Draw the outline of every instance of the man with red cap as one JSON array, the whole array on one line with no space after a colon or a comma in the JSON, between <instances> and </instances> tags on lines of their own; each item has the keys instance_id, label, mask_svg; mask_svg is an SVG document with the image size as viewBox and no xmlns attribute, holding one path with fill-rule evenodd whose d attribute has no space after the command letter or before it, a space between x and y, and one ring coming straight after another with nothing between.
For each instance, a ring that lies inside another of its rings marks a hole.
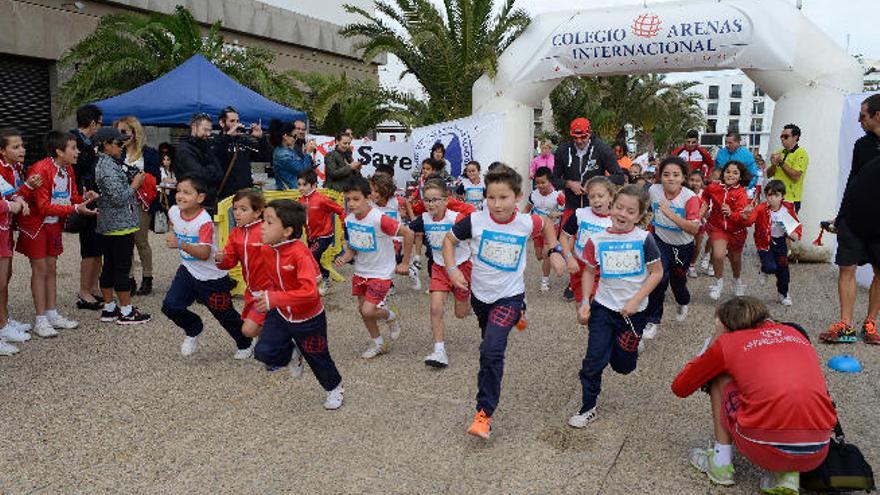
<instances>
[{"instance_id":1,"label":"man with red cap","mask_svg":"<svg viewBox=\"0 0 880 495\"><path fill-rule=\"evenodd\" d=\"M554 183L557 189L563 189L565 194L565 209L561 221L563 225L576 209L589 206L589 202L584 186L588 180L596 176L604 176L607 172L611 181L619 185L624 184L624 174L620 167L612 150L609 146L593 135L589 120L579 116L570 123L570 131L571 141L559 146L555 154L555 167L553 171ZM570 288L567 287L563 296L567 301L573 298Z\"/></svg>"}]
</instances>

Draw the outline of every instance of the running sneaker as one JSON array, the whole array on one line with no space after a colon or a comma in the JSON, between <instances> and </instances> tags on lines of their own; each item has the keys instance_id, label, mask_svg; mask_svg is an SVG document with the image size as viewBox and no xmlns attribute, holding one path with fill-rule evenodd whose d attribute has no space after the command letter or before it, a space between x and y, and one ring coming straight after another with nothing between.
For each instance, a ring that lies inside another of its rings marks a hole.
<instances>
[{"instance_id":1,"label":"running sneaker","mask_svg":"<svg viewBox=\"0 0 880 495\"><path fill-rule=\"evenodd\" d=\"M69 319L59 314L57 316L49 320L49 322L53 328L58 329L74 329L78 327L78 322Z\"/></svg>"},{"instance_id":2,"label":"running sneaker","mask_svg":"<svg viewBox=\"0 0 880 495\"><path fill-rule=\"evenodd\" d=\"M782 306L792 306L793 303L791 297L788 295L778 294L778 298L779 302Z\"/></svg>"},{"instance_id":3,"label":"running sneaker","mask_svg":"<svg viewBox=\"0 0 880 495\"><path fill-rule=\"evenodd\" d=\"M467 431L468 434L474 436L484 439L488 439L490 435L491 423L491 417L487 416L482 408L475 416L471 425Z\"/></svg>"},{"instance_id":4,"label":"running sneaker","mask_svg":"<svg viewBox=\"0 0 880 495\"><path fill-rule=\"evenodd\" d=\"M540 292L549 292L550 290L550 280L548 279L542 279L541 283L540 288L539 287Z\"/></svg>"},{"instance_id":5,"label":"running sneaker","mask_svg":"<svg viewBox=\"0 0 880 495\"><path fill-rule=\"evenodd\" d=\"M297 379L301 377L304 370L303 357L298 347L295 347L293 351L291 360L289 364L289 371L292 378Z\"/></svg>"},{"instance_id":6,"label":"running sneaker","mask_svg":"<svg viewBox=\"0 0 880 495\"><path fill-rule=\"evenodd\" d=\"M193 355L198 349L198 337L192 337L186 336L181 346L181 354L186 357Z\"/></svg>"},{"instance_id":7,"label":"running sneaker","mask_svg":"<svg viewBox=\"0 0 880 495\"><path fill-rule=\"evenodd\" d=\"M327 410L337 410L342 406L344 398L344 388L341 382L337 387L327 393L327 397L324 403L324 408Z\"/></svg>"},{"instance_id":8,"label":"running sneaker","mask_svg":"<svg viewBox=\"0 0 880 495\"><path fill-rule=\"evenodd\" d=\"M435 368L446 368L448 365L448 358L447 353L443 350L434 350L431 354L425 357L424 361L426 365Z\"/></svg>"},{"instance_id":9,"label":"running sneaker","mask_svg":"<svg viewBox=\"0 0 880 495\"><path fill-rule=\"evenodd\" d=\"M134 325L146 323L151 320L151 315L146 313L142 313L134 306L131 311L128 315L120 315L116 322L119 325Z\"/></svg>"},{"instance_id":10,"label":"running sneaker","mask_svg":"<svg viewBox=\"0 0 880 495\"><path fill-rule=\"evenodd\" d=\"M564 301L569 302L573 301L574 299L574 293L570 287L571 286L566 286L563 292L563 296L562 297Z\"/></svg>"},{"instance_id":11,"label":"running sneaker","mask_svg":"<svg viewBox=\"0 0 880 495\"><path fill-rule=\"evenodd\" d=\"M688 270L687 274L689 278L698 278L698 273L695 266L691 265Z\"/></svg>"},{"instance_id":12,"label":"running sneaker","mask_svg":"<svg viewBox=\"0 0 880 495\"><path fill-rule=\"evenodd\" d=\"M862 338L866 344L871 344L875 345L880 344L880 335L877 330L876 323L874 319L866 319L862 326Z\"/></svg>"},{"instance_id":13,"label":"running sneaker","mask_svg":"<svg viewBox=\"0 0 880 495\"><path fill-rule=\"evenodd\" d=\"M700 267L704 272L708 273L709 269L711 268L710 261L710 257L706 255L705 255L701 257L700 266Z\"/></svg>"},{"instance_id":14,"label":"running sneaker","mask_svg":"<svg viewBox=\"0 0 880 495\"><path fill-rule=\"evenodd\" d=\"M369 345L367 349L362 353L361 357L364 359L371 359L377 356L387 353L389 349L388 341L383 341L383 343L380 347L374 340L371 340Z\"/></svg>"},{"instance_id":15,"label":"running sneaker","mask_svg":"<svg viewBox=\"0 0 880 495\"><path fill-rule=\"evenodd\" d=\"M331 283L329 278L324 278L318 285L319 295L324 296L330 292L331 287Z\"/></svg>"},{"instance_id":16,"label":"running sneaker","mask_svg":"<svg viewBox=\"0 0 880 495\"><path fill-rule=\"evenodd\" d=\"M422 286L419 275L419 269L414 262L410 264L408 275L412 290L417 291L421 290Z\"/></svg>"},{"instance_id":17,"label":"running sneaker","mask_svg":"<svg viewBox=\"0 0 880 495\"><path fill-rule=\"evenodd\" d=\"M19 352L18 348L12 344L7 342L4 338L0 338L0 356L11 356Z\"/></svg>"},{"instance_id":18,"label":"running sneaker","mask_svg":"<svg viewBox=\"0 0 880 495\"><path fill-rule=\"evenodd\" d=\"M654 339L656 336L659 329L659 325L655 323L647 323L643 331L642 337L645 339Z\"/></svg>"},{"instance_id":19,"label":"running sneaker","mask_svg":"<svg viewBox=\"0 0 880 495\"><path fill-rule=\"evenodd\" d=\"M256 343L256 339L252 339L252 341L249 347L242 349L237 349L233 356L233 360L246 360L252 357L254 349Z\"/></svg>"},{"instance_id":20,"label":"running sneaker","mask_svg":"<svg viewBox=\"0 0 880 495\"><path fill-rule=\"evenodd\" d=\"M685 320L688 314L689 310L688 305L680 305L682 306L677 306L676 313L676 321L681 322Z\"/></svg>"},{"instance_id":21,"label":"running sneaker","mask_svg":"<svg viewBox=\"0 0 880 495\"><path fill-rule=\"evenodd\" d=\"M716 279L716 282L710 286L709 296L711 299L716 301L720 299L723 290L724 284L723 279Z\"/></svg>"},{"instance_id":22,"label":"running sneaker","mask_svg":"<svg viewBox=\"0 0 880 495\"><path fill-rule=\"evenodd\" d=\"M521 317L517 323L516 322L516 327L518 331L522 331L526 329L528 327L528 323L526 319L525 311L522 311L521 316Z\"/></svg>"},{"instance_id":23,"label":"running sneaker","mask_svg":"<svg viewBox=\"0 0 880 495\"><path fill-rule=\"evenodd\" d=\"M719 485L729 486L735 484L734 477L735 471L732 463L722 466L716 466L714 463L714 450L711 448L706 449L702 448L695 448L691 450L689 458L691 465L701 472L705 473L712 482Z\"/></svg>"},{"instance_id":24,"label":"running sneaker","mask_svg":"<svg viewBox=\"0 0 880 495\"><path fill-rule=\"evenodd\" d=\"M768 472L761 478L760 487L762 492L773 495L798 495L800 485L799 472L788 472L776 473Z\"/></svg>"},{"instance_id":25,"label":"running sneaker","mask_svg":"<svg viewBox=\"0 0 880 495\"><path fill-rule=\"evenodd\" d=\"M114 322L118 320L122 316L120 308L117 305L112 311L102 310L100 318L100 322Z\"/></svg>"},{"instance_id":26,"label":"running sneaker","mask_svg":"<svg viewBox=\"0 0 880 495\"><path fill-rule=\"evenodd\" d=\"M734 290L735 296L740 297L745 296L746 292L746 286L741 279L734 279Z\"/></svg>"},{"instance_id":27,"label":"running sneaker","mask_svg":"<svg viewBox=\"0 0 880 495\"><path fill-rule=\"evenodd\" d=\"M28 332L32 329L32 325L15 320L11 318L8 318L7 325L17 329L22 332Z\"/></svg>"},{"instance_id":28,"label":"running sneaker","mask_svg":"<svg viewBox=\"0 0 880 495\"><path fill-rule=\"evenodd\" d=\"M568 425L575 428L584 428L588 424L596 420L597 418L597 409L594 405L594 407L584 412L580 412L570 417L568 421Z\"/></svg>"},{"instance_id":29,"label":"running sneaker","mask_svg":"<svg viewBox=\"0 0 880 495\"><path fill-rule=\"evenodd\" d=\"M828 343L853 343L857 341L857 337L855 329L845 321L841 320L830 326L826 332L821 333L819 337L821 342Z\"/></svg>"},{"instance_id":30,"label":"running sneaker","mask_svg":"<svg viewBox=\"0 0 880 495\"><path fill-rule=\"evenodd\" d=\"M39 321L38 319L34 328L34 332L41 338L49 338L56 337L58 333L47 319L40 319Z\"/></svg>"},{"instance_id":31,"label":"running sneaker","mask_svg":"<svg viewBox=\"0 0 880 495\"><path fill-rule=\"evenodd\" d=\"M398 313L395 308L391 308L391 312L394 317L386 320L389 328L389 336L392 341L398 339L401 332L400 317Z\"/></svg>"},{"instance_id":32,"label":"running sneaker","mask_svg":"<svg viewBox=\"0 0 880 495\"><path fill-rule=\"evenodd\" d=\"M31 339L31 335L25 331L21 331L18 327L15 327L7 323L7 325L0 330L0 338L13 343L18 343L25 342Z\"/></svg>"}]
</instances>

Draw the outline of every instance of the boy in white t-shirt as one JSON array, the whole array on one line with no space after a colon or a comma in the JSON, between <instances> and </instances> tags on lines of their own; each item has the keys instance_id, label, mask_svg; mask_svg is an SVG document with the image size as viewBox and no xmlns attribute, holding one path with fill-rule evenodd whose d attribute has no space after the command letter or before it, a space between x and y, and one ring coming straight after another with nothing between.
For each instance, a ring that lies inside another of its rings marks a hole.
<instances>
[{"instance_id":1,"label":"boy in white t-shirt","mask_svg":"<svg viewBox=\"0 0 880 495\"><path fill-rule=\"evenodd\" d=\"M168 248L177 249L181 257L181 263L162 304L162 313L185 331L186 336L181 347L181 355L190 356L198 350L198 338L203 330L203 323L200 317L188 309L196 301L206 305L211 313L235 341L237 350L233 357L238 360L250 358L253 352L252 339L243 335L241 315L234 308L230 291L236 285L228 276L226 271L219 269L213 261L216 249L214 242L214 226L211 216L202 206L207 194L207 186L197 177L183 177L177 183L176 204L169 209L168 217L174 228L167 234L166 241Z\"/></svg>"},{"instance_id":2,"label":"boy in white t-shirt","mask_svg":"<svg viewBox=\"0 0 880 495\"><path fill-rule=\"evenodd\" d=\"M530 194L524 213L532 213L546 218L552 223L558 238L559 234L560 219L565 208L565 197L563 192L555 190L552 184L552 170L547 167L539 167L535 172L534 180L536 188ZM548 292L550 288L550 276L551 266L549 258L544 255L544 242L542 236L534 239L536 254L539 260L543 260L540 292Z\"/></svg>"},{"instance_id":3,"label":"boy in white t-shirt","mask_svg":"<svg viewBox=\"0 0 880 495\"><path fill-rule=\"evenodd\" d=\"M352 279L352 295L357 296L359 311L372 340L369 346L360 356L366 360L388 352L389 347L379 330L378 319L388 322L390 340L396 340L401 332L397 313L380 306L390 289L394 272L406 276L409 272L410 257L414 234L408 227L384 214L370 203L371 186L367 180L361 178L344 188L343 192L349 212L345 219L346 235L344 254L336 259L335 264L340 267L354 259L354 275ZM393 239L396 235L403 238L403 259L397 265Z\"/></svg>"},{"instance_id":4,"label":"boy in white t-shirt","mask_svg":"<svg viewBox=\"0 0 880 495\"><path fill-rule=\"evenodd\" d=\"M565 263L553 224L536 215L517 213L517 204L522 198L522 179L512 168L500 164L486 175L487 208L457 221L443 241L443 260L452 285L461 290L471 289L471 303L478 320L483 340L480 346L480 367L478 375L477 412L467 433L485 439L489 438L491 418L498 404L504 367L504 358L509 332L520 319L524 303L524 275L526 264L526 242L542 233L547 245L553 247L546 252L557 274L561 275L565 269ZM456 260L455 246L462 241L470 241L472 268L470 285Z\"/></svg>"}]
</instances>

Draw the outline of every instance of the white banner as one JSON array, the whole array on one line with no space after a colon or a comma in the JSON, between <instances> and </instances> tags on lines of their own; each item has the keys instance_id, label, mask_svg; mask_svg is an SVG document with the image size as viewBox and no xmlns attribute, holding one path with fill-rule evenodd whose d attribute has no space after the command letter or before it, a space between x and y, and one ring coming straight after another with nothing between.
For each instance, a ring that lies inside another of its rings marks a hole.
<instances>
[{"instance_id":1,"label":"white banner","mask_svg":"<svg viewBox=\"0 0 880 495\"><path fill-rule=\"evenodd\" d=\"M413 148L411 143L393 143L385 141L356 140L352 141L353 149L353 159L358 160L363 164L361 173L365 178L373 175L376 166L385 164L393 166L395 171L394 177L398 188L406 188L406 182L412 178L412 173L416 163L413 157ZM313 159L316 167L321 184L325 177L324 156L333 151L336 144L334 137L326 136L311 136L310 139L314 139L318 147Z\"/></svg>"},{"instance_id":2,"label":"white banner","mask_svg":"<svg viewBox=\"0 0 880 495\"><path fill-rule=\"evenodd\" d=\"M464 165L472 160L480 161L483 173L491 162L500 160L504 140L503 113L480 113L470 117L414 129L412 133L411 142L414 149L415 164L417 165L430 156L431 147L438 142L444 145L448 172L455 178L462 175Z\"/></svg>"}]
</instances>

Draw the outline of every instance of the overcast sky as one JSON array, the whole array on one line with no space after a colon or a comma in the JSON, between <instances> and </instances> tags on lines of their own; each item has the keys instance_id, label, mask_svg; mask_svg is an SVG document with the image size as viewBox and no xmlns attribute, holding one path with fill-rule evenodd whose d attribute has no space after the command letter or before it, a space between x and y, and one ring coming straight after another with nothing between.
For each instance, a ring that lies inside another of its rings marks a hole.
<instances>
[{"instance_id":1,"label":"overcast sky","mask_svg":"<svg viewBox=\"0 0 880 495\"><path fill-rule=\"evenodd\" d=\"M847 35L849 35L849 54L862 54L873 60L880 59L880 27L877 22L880 17L880 0L803 0L803 13L844 49L847 45ZM644 2L631 0L572 0L565 2L554 0L518 0L516 5L525 9L534 15L545 12L578 8L592 8L617 5L640 4ZM389 57L389 65L380 71L380 80L385 85L399 88L406 91L419 91L420 87L414 77L410 76L399 82L398 77L404 66L394 57ZM660 2L650 1L648 5ZM794 4L796 0L787 0Z\"/></svg>"}]
</instances>

